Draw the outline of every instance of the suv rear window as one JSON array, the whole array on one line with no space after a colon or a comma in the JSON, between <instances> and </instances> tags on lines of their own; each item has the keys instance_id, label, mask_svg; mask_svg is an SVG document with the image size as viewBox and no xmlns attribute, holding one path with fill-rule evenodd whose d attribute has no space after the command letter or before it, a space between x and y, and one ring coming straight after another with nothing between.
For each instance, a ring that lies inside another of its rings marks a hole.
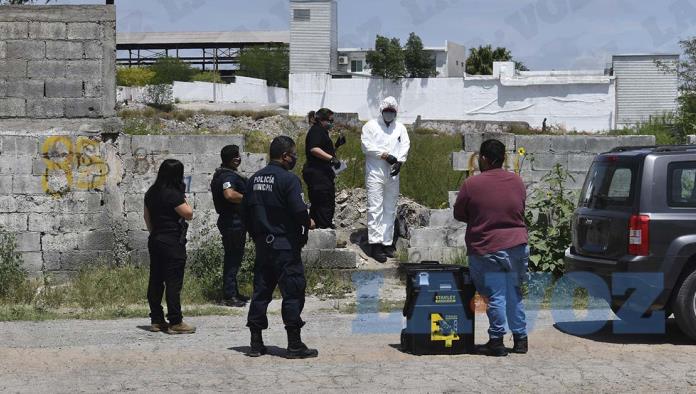
<instances>
[{"instance_id":1,"label":"suv rear window","mask_svg":"<svg viewBox=\"0 0 696 394\"><path fill-rule=\"evenodd\" d=\"M674 207L679 207L696 208L696 162L675 162L668 165L668 205Z\"/></svg>"},{"instance_id":2,"label":"suv rear window","mask_svg":"<svg viewBox=\"0 0 696 394\"><path fill-rule=\"evenodd\" d=\"M634 204L636 179L637 179L638 167L636 163L631 161L621 161L615 158L599 158L592 166L585 181L580 197L579 206L594 209L616 209L623 210L632 208Z\"/></svg>"}]
</instances>

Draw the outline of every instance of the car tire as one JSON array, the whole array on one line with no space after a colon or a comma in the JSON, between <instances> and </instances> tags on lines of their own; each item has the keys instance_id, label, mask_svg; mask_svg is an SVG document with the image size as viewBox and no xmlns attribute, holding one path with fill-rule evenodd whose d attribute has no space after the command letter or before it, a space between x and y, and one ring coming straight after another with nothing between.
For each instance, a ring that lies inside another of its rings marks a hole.
<instances>
[{"instance_id":1,"label":"car tire","mask_svg":"<svg viewBox=\"0 0 696 394\"><path fill-rule=\"evenodd\" d=\"M694 340L696 340L696 271L693 271L685 278L674 297L672 303L672 309L678 325L682 332Z\"/></svg>"}]
</instances>

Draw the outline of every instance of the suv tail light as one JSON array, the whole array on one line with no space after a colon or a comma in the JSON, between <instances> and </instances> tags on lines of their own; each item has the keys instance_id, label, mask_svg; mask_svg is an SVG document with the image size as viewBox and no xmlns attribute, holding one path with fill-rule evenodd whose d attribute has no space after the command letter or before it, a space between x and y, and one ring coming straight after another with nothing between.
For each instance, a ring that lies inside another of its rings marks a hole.
<instances>
[{"instance_id":1,"label":"suv tail light","mask_svg":"<svg viewBox=\"0 0 696 394\"><path fill-rule=\"evenodd\" d=\"M649 227L650 217L646 215L634 215L630 217L629 232L629 239L628 254L638 256L649 256Z\"/></svg>"}]
</instances>

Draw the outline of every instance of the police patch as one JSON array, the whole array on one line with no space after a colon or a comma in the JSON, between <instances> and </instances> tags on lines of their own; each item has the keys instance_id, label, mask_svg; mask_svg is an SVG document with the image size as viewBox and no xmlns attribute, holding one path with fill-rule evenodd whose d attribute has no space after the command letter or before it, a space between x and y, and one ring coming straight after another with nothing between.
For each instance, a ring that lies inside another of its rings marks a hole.
<instances>
[{"instance_id":1,"label":"police patch","mask_svg":"<svg viewBox=\"0 0 696 394\"><path fill-rule=\"evenodd\" d=\"M223 190L224 190L228 189L232 187L232 184L229 182L224 182L222 186Z\"/></svg>"}]
</instances>

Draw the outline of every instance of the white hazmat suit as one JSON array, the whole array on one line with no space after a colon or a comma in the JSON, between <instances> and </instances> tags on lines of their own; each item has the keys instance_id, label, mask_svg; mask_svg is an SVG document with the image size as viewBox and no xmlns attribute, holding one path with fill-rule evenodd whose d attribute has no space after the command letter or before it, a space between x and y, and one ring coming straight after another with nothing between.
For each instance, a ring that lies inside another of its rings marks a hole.
<instances>
[{"instance_id":1,"label":"white hazmat suit","mask_svg":"<svg viewBox=\"0 0 696 394\"><path fill-rule=\"evenodd\" d=\"M386 160L382 159L384 153L396 157L399 163L405 163L410 149L410 140L405 126L395 120L387 125L381 115L384 110L390 108L398 112L398 103L394 97L388 97L382 103L380 107L380 116L365 124L362 130L361 141L362 150L366 157L366 166L365 170L367 195L368 229L369 244L393 245L394 225L398 200L400 192L399 175L391 176L392 166Z\"/></svg>"}]
</instances>

